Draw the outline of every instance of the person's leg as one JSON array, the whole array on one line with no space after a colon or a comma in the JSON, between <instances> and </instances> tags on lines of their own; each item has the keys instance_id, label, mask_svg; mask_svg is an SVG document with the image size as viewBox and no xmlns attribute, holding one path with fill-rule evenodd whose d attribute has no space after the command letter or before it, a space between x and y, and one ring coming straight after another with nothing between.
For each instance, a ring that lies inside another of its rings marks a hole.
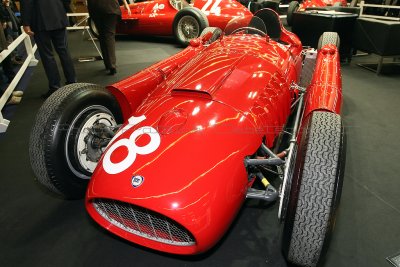
<instances>
[{"instance_id":1,"label":"person's leg","mask_svg":"<svg viewBox=\"0 0 400 267\"><path fill-rule=\"evenodd\" d=\"M69 84L77 82L75 70L74 66L73 61L68 48L67 35L66 29L61 29L59 30L55 30L50 32L52 42L55 49L60 59L61 64L63 69L64 75L66 79L66 83Z\"/></svg>"},{"instance_id":2,"label":"person's leg","mask_svg":"<svg viewBox=\"0 0 400 267\"><path fill-rule=\"evenodd\" d=\"M54 91L60 88L60 77L56 61L53 54L51 42L51 38L47 32L43 31L35 31L34 37L45 72L49 82L49 87L50 91Z\"/></svg>"},{"instance_id":3,"label":"person's leg","mask_svg":"<svg viewBox=\"0 0 400 267\"><path fill-rule=\"evenodd\" d=\"M106 69L109 70L111 67L110 63L109 58L107 47L105 41L104 28L106 27L103 18L107 16L108 15L97 14L92 16L91 16L95 24L99 34L99 41L102 55L104 64Z\"/></svg>"},{"instance_id":4,"label":"person's leg","mask_svg":"<svg viewBox=\"0 0 400 267\"><path fill-rule=\"evenodd\" d=\"M5 58L4 59L1 64L2 64L4 74L7 78L7 83L11 83L15 76L15 72L14 72L12 63L10 55Z\"/></svg>"},{"instance_id":5,"label":"person's leg","mask_svg":"<svg viewBox=\"0 0 400 267\"><path fill-rule=\"evenodd\" d=\"M19 44L15 50L16 52L16 59L20 61L23 60L24 56L26 55L25 48L22 42L21 44ZM19 37L19 33L17 32L13 32L12 35L14 40L18 38Z\"/></svg>"},{"instance_id":6,"label":"person's leg","mask_svg":"<svg viewBox=\"0 0 400 267\"><path fill-rule=\"evenodd\" d=\"M108 14L107 16L103 17L104 25L103 32L104 30L104 40L106 47L108 58L110 65L110 70L114 69L115 71L116 67L116 63L115 46L115 38L116 26L118 18L118 16L114 14Z\"/></svg>"}]
</instances>

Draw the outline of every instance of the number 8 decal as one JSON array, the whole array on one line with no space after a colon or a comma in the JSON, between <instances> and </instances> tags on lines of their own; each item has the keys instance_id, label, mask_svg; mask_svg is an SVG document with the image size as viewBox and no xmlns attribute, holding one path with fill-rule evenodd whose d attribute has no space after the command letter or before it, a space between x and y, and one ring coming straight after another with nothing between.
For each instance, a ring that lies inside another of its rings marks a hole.
<instances>
[{"instance_id":1,"label":"number 8 decal","mask_svg":"<svg viewBox=\"0 0 400 267\"><path fill-rule=\"evenodd\" d=\"M137 129L131 134L129 138L124 138L119 140L110 146L103 158L103 167L106 172L110 174L117 174L124 171L132 165L136 159L137 154L142 155L149 154L153 152L159 147L161 140L159 133L152 127L148 126L144 126ZM147 118L143 115L139 117L132 116L128 121L128 124L121 129L113 138L110 143L111 143L123 133L131 128L135 125L141 122ZM117 163L113 163L111 160L111 156L114 151L121 147L126 147L128 151L128 155L121 161ZM136 145L135 140L140 136L146 134L150 137L150 142L146 145L141 147Z\"/></svg>"}]
</instances>

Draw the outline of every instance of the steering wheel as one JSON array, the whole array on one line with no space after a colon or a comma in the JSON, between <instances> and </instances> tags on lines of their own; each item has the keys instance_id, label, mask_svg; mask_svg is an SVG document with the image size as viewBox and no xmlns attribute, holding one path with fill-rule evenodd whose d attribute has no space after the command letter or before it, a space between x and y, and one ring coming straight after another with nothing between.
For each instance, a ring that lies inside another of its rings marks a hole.
<instances>
[{"instance_id":1,"label":"steering wheel","mask_svg":"<svg viewBox=\"0 0 400 267\"><path fill-rule=\"evenodd\" d=\"M265 37L266 35L266 33L261 30L257 29L258 28L248 27L241 27L237 29L234 30L234 32L233 30L231 34L238 33L236 32L248 30L256 32L256 33L262 35L260 36Z\"/></svg>"}]
</instances>

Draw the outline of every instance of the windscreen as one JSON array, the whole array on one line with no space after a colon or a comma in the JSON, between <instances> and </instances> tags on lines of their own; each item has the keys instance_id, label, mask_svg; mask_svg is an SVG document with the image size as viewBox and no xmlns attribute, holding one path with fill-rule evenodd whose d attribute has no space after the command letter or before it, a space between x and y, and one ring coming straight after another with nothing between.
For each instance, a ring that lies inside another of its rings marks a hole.
<instances>
[{"instance_id":1,"label":"windscreen","mask_svg":"<svg viewBox=\"0 0 400 267\"><path fill-rule=\"evenodd\" d=\"M228 35L240 32L250 34L267 34L266 26L265 25L262 19L258 18L260 17L252 16L254 17L241 17L235 18L230 21L225 28L225 35Z\"/></svg>"}]
</instances>

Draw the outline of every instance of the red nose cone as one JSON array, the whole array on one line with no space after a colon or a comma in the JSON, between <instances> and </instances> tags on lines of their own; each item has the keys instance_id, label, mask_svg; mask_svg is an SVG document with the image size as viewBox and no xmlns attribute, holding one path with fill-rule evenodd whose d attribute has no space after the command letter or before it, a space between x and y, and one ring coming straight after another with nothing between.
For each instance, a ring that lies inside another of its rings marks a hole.
<instances>
[{"instance_id":1,"label":"red nose cone","mask_svg":"<svg viewBox=\"0 0 400 267\"><path fill-rule=\"evenodd\" d=\"M322 53L325 54L331 54L331 55L335 54L336 50L336 47L334 45L330 44L327 45L322 48Z\"/></svg>"}]
</instances>

